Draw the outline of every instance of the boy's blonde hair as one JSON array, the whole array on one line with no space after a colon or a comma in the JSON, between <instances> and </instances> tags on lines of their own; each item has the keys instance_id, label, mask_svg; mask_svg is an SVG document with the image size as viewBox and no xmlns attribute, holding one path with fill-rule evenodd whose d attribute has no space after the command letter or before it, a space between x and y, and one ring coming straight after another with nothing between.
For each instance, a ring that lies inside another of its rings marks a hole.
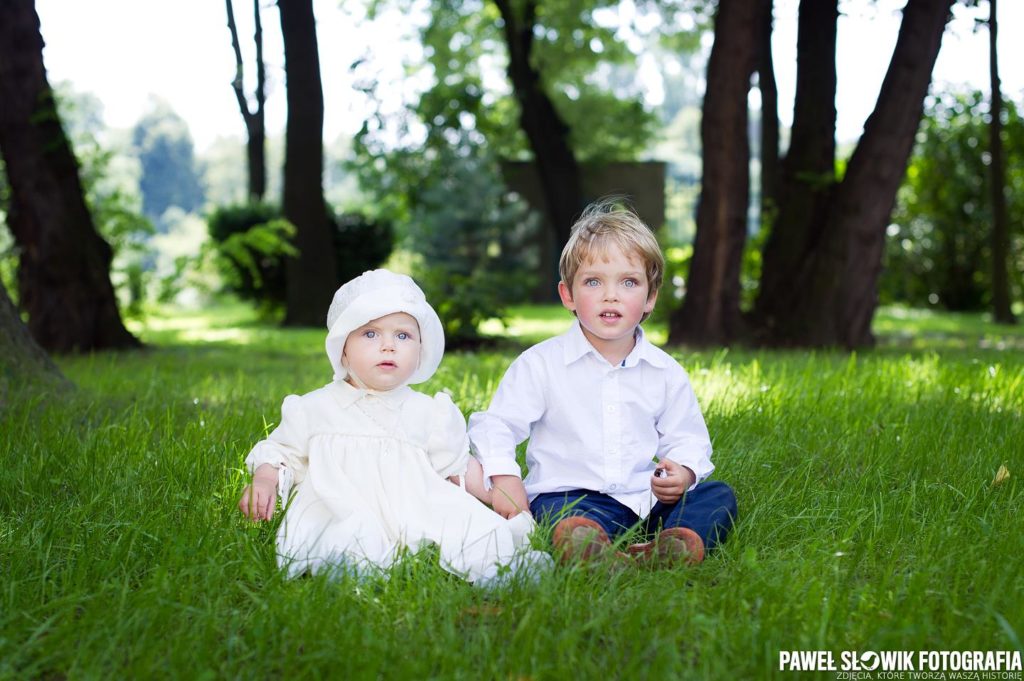
<instances>
[{"instance_id":1,"label":"boy's blonde hair","mask_svg":"<svg viewBox=\"0 0 1024 681\"><path fill-rule=\"evenodd\" d=\"M572 228L569 240L563 249L559 263L559 271L561 279L571 291L574 278L582 265L603 254L610 243L616 245L627 255L638 258L643 264L649 288L649 296L660 289L666 266L662 252L653 232L632 209L623 206L619 200L605 199L588 206Z\"/></svg>"}]
</instances>

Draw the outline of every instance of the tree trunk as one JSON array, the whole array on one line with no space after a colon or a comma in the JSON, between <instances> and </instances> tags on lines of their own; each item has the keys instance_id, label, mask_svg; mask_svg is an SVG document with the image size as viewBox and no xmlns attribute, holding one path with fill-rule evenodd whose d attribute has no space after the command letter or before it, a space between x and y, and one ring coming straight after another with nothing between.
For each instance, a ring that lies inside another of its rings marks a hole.
<instances>
[{"instance_id":1,"label":"tree trunk","mask_svg":"<svg viewBox=\"0 0 1024 681\"><path fill-rule=\"evenodd\" d=\"M718 6L715 22L715 36L709 60L701 126L703 153L702 188L696 217L697 229L685 300L681 308L671 317L669 342L700 345L729 343L740 334L740 267L747 230L749 187L748 95L751 77L757 62L761 32L758 27L761 10L756 3L740 0L722 0Z\"/></svg>"},{"instance_id":2,"label":"tree trunk","mask_svg":"<svg viewBox=\"0 0 1024 681\"><path fill-rule=\"evenodd\" d=\"M779 143L778 95L774 68L771 39L773 28L773 0L762 0L762 15L760 19L760 52L758 60L758 78L761 97L761 118L760 141L761 160L760 183L761 205L761 228L769 226L773 223L778 204L779 166Z\"/></svg>"},{"instance_id":3,"label":"tree trunk","mask_svg":"<svg viewBox=\"0 0 1024 681\"><path fill-rule=\"evenodd\" d=\"M1006 182L1001 118L1002 106L1001 87L996 46L998 29L996 0L989 0L990 15L989 20L990 76L991 86L990 127L990 181L992 196L992 215L993 221L991 239L992 265L992 300L994 321L1006 324L1015 324L1016 320L1012 311L1008 269L1008 262L1010 253L1009 224L1005 191Z\"/></svg>"},{"instance_id":4,"label":"tree trunk","mask_svg":"<svg viewBox=\"0 0 1024 681\"><path fill-rule=\"evenodd\" d=\"M495 0L503 20L505 38L509 55L508 73L520 111L520 125L528 139L541 182L548 216L556 241L556 255L568 240L570 228L585 206L579 165L569 142L569 129L558 113L544 89L539 72L535 69L530 60L535 27L537 4L535 0L528 0L522 4L522 14L518 13L511 0Z\"/></svg>"},{"instance_id":5,"label":"tree trunk","mask_svg":"<svg viewBox=\"0 0 1024 681\"><path fill-rule=\"evenodd\" d=\"M247 132L247 161L249 198L253 201L262 201L266 190L265 135L265 70L263 56L262 29L259 0L253 2L255 29L254 35L257 76L255 93L256 105L255 110L251 110L244 93L243 83L244 67L233 11L233 0L226 0L227 19L236 61L236 73L232 86Z\"/></svg>"},{"instance_id":6,"label":"tree trunk","mask_svg":"<svg viewBox=\"0 0 1024 681\"><path fill-rule=\"evenodd\" d=\"M801 0L798 19L797 76L794 115L790 144L784 161L777 212L763 251L762 272L758 296L752 316L757 338L772 333L779 317L788 314L791 297L797 294L792 285L792 275L820 240L835 180L835 139L836 113L835 100L837 85L836 62L838 0Z\"/></svg>"},{"instance_id":7,"label":"tree trunk","mask_svg":"<svg viewBox=\"0 0 1024 681\"><path fill-rule=\"evenodd\" d=\"M286 148L284 170L283 215L298 229L294 242L299 252L298 258L288 258L286 269L286 326L322 326L337 283L334 251L322 185L323 155L322 129L323 125L323 100L315 22L312 0L279 0L284 47L288 114L286 126Z\"/></svg>"},{"instance_id":8,"label":"tree trunk","mask_svg":"<svg viewBox=\"0 0 1024 681\"><path fill-rule=\"evenodd\" d=\"M59 370L33 339L28 330L22 322L2 283L0 283L0 410L2 410L12 389L17 390L31 385L60 386L70 386Z\"/></svg>"},{"instance_id":9,"label":"tree trunk","mask_svg":"<svg viewBox=\"0 0 1024 681\"><path fill-rule=\"evenodd\" d=\"M139 342L123 327L108 273L113 252L96 230L84 199L76 160L62 128L43 63L39 21L32 0L6 0L0 3L0 149L5 161L10 192L8 224L21 251L18 274L20 303L29 314L29 329L36 341L50 352L87 351L110 348L138 347Z\"/></svg>"},{"instance_id":10,"label":"tree trunk","mask_svg":"<svg viewBox=\"0 0 1024 681\"><path fill-rule=\"evenodd\" d=\"M791 261L797 265L786 281L790 293L784 304L774 304L774 324L762 329L762 340L774 345L829 346L859 347L873 344L870 325L877 302L877 280L881 269L885 232L921 118L932 71L953 0L910 0L905 9L897 43L873 113L867 120L864 133L848 165L844 179L835 191L823 229L802 260Z\"/></svg>"}]
</instances>

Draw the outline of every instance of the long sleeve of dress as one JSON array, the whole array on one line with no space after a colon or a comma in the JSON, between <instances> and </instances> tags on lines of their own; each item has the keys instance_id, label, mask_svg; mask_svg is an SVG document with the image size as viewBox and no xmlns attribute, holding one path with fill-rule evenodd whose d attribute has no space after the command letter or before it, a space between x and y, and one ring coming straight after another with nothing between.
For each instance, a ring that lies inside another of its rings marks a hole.
<instances>
[{"instance_id":1,"label":"long sleeve of dress","mask_svg":"<svg viewBox=\"0 0 1024 681\"><path fill-rule=\"evenodd\" d=\"M301 397L291 394L283 400L281 419L279 424L266 439L256 444L245 459L245 464L251 473L264 464L270 464L279 470L279 494L286 499L291 486L300 482L304 479L308 466L307 444L309 435L304 412L301 405Z\"/></svg>"},{"instance_id":2,"label":"long sleeve of dress","mask_svg":"<svg viewBox=\"0 0 1024 681\"><path fill-rule=\"evenodd\" d=\"M469 446L464 418L461 412L446 393L437 393L434 398L434 418L427 446L427 453L431 465L441 477L465 474L469 457Z\"/></svg>"}]
</instances>

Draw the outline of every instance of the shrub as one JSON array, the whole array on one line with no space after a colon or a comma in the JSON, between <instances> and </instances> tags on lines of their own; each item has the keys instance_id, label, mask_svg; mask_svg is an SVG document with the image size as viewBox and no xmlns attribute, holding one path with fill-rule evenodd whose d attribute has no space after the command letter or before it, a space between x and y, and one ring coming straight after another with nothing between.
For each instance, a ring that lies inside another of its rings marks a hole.
<instances>
[{"instance_id":1,"label":"shrub","mask_svg":"<svg viewBox=\"0 0 1024 681\"><path fill-rule=\"evenodd\" d=\"M219 256L217 260L227 289L244 299L253 301L268 309L277 309L285 305L287 285L285 259L296 252L290 242L295 228L284 220L278 206L264 203L246 203L219 207L208 218L209 233ZM370 219L360 214L343 214L330 219L339 285L367 270L375 268L385 261L393 249L395 235L389 222Z\"/></svg>"}]
</instances>

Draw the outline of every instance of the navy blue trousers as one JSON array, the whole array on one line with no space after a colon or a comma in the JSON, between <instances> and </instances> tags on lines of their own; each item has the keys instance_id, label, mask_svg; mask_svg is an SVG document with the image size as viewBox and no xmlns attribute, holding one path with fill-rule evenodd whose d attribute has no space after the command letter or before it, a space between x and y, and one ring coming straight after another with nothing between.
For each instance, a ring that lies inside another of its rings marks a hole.
<instances>
[{"instance_id":1,"label":"navy blue trousers","mask_svg":"<svg viewBox=\"0 0 1024 681\"><path fill-rule=\"evenodd\" d=\"M645 538L652 538L658 530L674 527L686 527L697 533L703 541L706 551L725 541L737 516L737 506L735 494L727 484L719 481L704 481L673 504L655 503L647 518L641 519L628 507L606 494L584 489L540 494L530 503L530 511L539 522L552 523L569 516L583 516L598 522L613 540L626 531L637 528Z\"/></svg>"}]
</instances>

